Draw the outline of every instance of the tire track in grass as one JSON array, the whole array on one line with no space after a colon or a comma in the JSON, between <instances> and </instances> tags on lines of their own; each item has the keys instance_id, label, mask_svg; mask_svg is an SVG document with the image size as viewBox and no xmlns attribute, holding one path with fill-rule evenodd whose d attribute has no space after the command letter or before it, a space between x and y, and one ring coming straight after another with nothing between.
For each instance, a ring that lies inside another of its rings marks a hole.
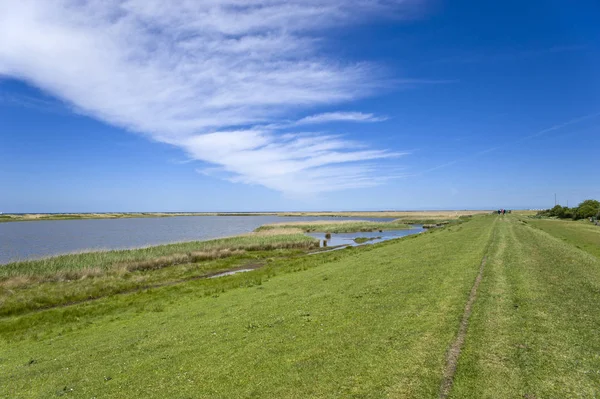
<instances>
[{"instance_id":1,"label":"tire track in grass","mask_svg":"<svg viewBox=\"0 0 600 399\"><path fill-rule=\"evenodd\" d=\"M495 237L495 227L496 219L492 227L493 231L492 236L485 254L480 264L479 272L471 289L463 314L457 335L450 347L447 354L440 391L439 395L440 399L446 399L451 392L460 354L465 340L472 308L477 296L477 290L482 280L483 274L487 260L487 254L491 245Z\"/></svg>"}]
</instances>

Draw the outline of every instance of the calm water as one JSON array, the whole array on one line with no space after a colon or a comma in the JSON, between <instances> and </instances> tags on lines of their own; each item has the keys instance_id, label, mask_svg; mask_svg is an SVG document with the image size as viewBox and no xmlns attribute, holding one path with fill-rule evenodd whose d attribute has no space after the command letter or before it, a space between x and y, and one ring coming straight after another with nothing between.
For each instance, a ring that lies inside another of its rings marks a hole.
<instances>
[{"instance_id":1,"label":"calm water","mask_svg":"<svg viewBox=\"0 0 600 399\"><path fill-rule=\"evenodd\" d=\"M362 232L331 234L331 238L326 240L325 237L325 233L310 233L307 234L320 240L323 247L323 241L327 241L327 247L333 247L342 245L351 246L367 244L372 244L388 240L415 234L417 234L426 230L420 225L413 225L411 229L386 231L380 232ZM362 244L355 243L354 238L364 237L372 239Z\"/></svg>"},{"instance_id":2,"label":"calm water","mask_svg":"<svg viewBox=\"0 0 600 399\"><path fill-rule=\"evenodd\" d=\"M53 255L92 250L132 248L183 241L206 240L249 232L264 224L282 222L322 220L377 220L381 221L393 219L302 217L254 216L215 216L185 217L113 219L42 221L0 223L0 264L18 260L43 257Z\"/></svg>"}]
</instances>

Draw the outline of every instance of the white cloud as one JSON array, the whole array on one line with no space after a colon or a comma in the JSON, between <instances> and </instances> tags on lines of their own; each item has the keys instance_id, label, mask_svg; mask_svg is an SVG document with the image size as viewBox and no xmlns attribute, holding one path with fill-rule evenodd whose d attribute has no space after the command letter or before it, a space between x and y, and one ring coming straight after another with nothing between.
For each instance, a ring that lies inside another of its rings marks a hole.
<instances>
[{"instance_id":1,"label":"white cloud","mask_svg":"<svg viewBox=\"0 0 600 399\"><path fill-rule=\"evenodd\" d=\"M157 0L0 0L0 74L26 81L71 104L77 111L145 135L154 140L179 146L194 158L215 165L228 173L231 180L262 185L284 192L316 192L375 184L380 180L370 178L377 173L363 162L397 155L384 150L368 150L353 142L330 135L313 136L293 133L282 134L276 124L290 114L309 107L325 106L356 99L373 93L382 84L376 68L368 63L344 63L330 60L320 55L318 45L326 29L336 25L360 23L364 19L409 12L415 0L370 0L183 0L176 3ZM299 124L321 123L328 121L374 121L378 118L371 114L331 112L304 118Z\"/></svg>"},{"instance_id":2,"label":"white cloud","mask_svg":"<svg viewBox=\"0 0 600 399\"><path fill-rule=\"evenodd\" d=\"M309 116L301 119L296 122L297 125L318 124L332 122L378 122L387 120L387 117L378 117L371 113L353 112L329 112Z\"/></svg>"},{"instance_id":3,"label":"white cloud","mask_svg":"<svg viewBox=\"0 0 600 399\"><path fill-rule=\"evenodd\" d=\"M385 180L385 176L372 178L375 171L372 166L361 164L345 165L348 163L397 157L405 154L360 148L353 142L344 140L337 136L296 135L278 136L258 131L230 131L194 136L179 145L186 149L193 158L205 160L222 167L205 169L198 172L209 175L227 175L231 181L253 184L260 184L278 191L299 195L330 191L353 187L364 187L371 186Z\"/></svg>"}]
</instances>

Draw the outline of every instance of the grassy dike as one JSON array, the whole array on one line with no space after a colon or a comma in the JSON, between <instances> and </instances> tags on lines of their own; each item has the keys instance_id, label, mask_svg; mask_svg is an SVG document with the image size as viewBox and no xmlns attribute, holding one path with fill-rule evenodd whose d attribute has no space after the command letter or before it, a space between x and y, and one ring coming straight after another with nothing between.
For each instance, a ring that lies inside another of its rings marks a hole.
<instances>
[{"instance_id":1,"label":"grassy dike","mask_svg":"<svg viewBox=\"0 0 600 399\"><path fill-rule=\"evenodd\" d=\"M498 220L484 275L472 315L464 349L461 355L451 397L456 398L591 398L600 397L600 255L597 250L588 252L577 247L600 242L600 228L582 223L546 220L536 221L507 216Z\"/></svg>"},{"instance_id":2,"label":"grassy dike","mask_svg":"<svg viewBox=\"0 0 600 399\"><path fill-rule=\"evenodd\" d=\"M131 397L164 397L167 391L173 397L227 398L238 397L416 397L437 397L447 347L455 336L465 303L487 246L496 217L480 217L459 225L366 247L347 249L321 254L273 260L269 265L255 271L216 279L200 280L31 313L0 318L0 370L2 391L12 398L67 396L112 398Z\"/></svg>"},{"instance_id":3,"label":"grassy dike","mask_svg":"<svg viewBox=\"0 0 600 399\"><path fill-rule=\"evenodd\" d=\"M384 243L306 256L297 252L279 256L264 252L265 265L255 271L214 279L200 279L108 297L73 305L0 317L0 396L19 398L66 396L108 398L137 397L248 398L258 397L295 398L438 398L442 396L450 349L454 347L474 282L479 281L464 339L448 393L451 398L553 398L600 397L600 258L587 247L577 248L583 237L593 241L597 232L578 222L567 226L569 234L557 224L539 223L518 215L473 217L467 222ZM232 262L236 256L209 262ZM481 280L475 280L485 259Z\"/></svg>"}]
</instances>

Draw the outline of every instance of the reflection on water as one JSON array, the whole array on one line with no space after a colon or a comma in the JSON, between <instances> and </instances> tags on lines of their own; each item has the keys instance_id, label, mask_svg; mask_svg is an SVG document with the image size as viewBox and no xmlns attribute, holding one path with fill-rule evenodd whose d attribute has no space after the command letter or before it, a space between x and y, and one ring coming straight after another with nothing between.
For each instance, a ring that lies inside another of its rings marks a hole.
<instances>
[{"instance_id":1,"label":"reflection on water","mask_svg":"<svg viewBox=\"0 0 600 399\"><path fill-rule=\"evenodd\" d=\"M411 229L368 232L340 233L335 234L331 232L331 238L327 239L326 240L325 233L306 233L310 236L319 239L321 247L351 246L355 246L368 244L372 244L392 239L420 233L426 230L420 225L412 225ZM358 243L354 240L358 238L366 238L370 240Z\"/></svg>"}]
</instances>

